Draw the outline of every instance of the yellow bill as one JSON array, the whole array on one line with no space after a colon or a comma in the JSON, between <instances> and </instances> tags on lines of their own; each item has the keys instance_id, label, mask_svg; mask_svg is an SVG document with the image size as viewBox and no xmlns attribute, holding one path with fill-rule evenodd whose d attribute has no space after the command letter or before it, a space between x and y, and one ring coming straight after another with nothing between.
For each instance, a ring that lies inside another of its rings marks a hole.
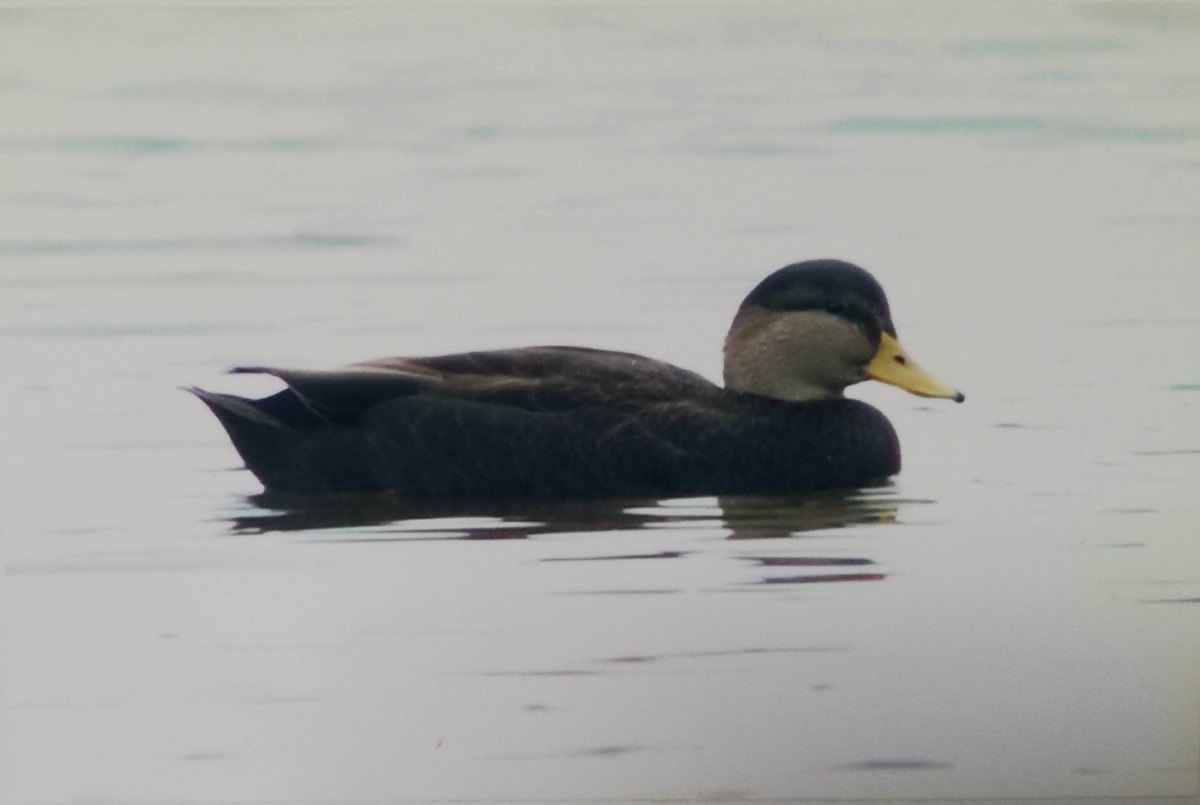
<instances>
[{"instance_id":1,"label":"yellow bill","mask_svg":"<svg viewBox=\"0 0 1200 805\"><path fill-rule=\"evenodd\" d=\"M966 398L961 392L946 385L921 369L907 354L896 339L887 333L883 333L878 350L866 368L866 374L873 379L896 386L919 396L951 399L960 403Z\"/></svg>"}]
</instances>

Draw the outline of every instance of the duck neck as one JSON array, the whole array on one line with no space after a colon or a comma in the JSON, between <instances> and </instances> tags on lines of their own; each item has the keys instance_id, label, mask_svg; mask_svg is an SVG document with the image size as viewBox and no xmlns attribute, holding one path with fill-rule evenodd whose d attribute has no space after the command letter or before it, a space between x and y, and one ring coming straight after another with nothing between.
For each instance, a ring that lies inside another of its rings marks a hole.
<instances>
[{"instance_id":1,"label":"duck neck","mask_svg":"<svg viewBox=\"0 0 1200 805\"><path fill-rule=\"evenodd\" d=\"M776 311L753 307L739 311L727 336L724 347L724 380L727 389L786 401L797 402L842 398L845 386L863 379L861 368L870 356L870 345L861 346L866 340L861 330L852 323L824 311ZM858 352L866 352L859 364ZM854 356L847 360L847 351Z\"/></svg>"}]
</instances>

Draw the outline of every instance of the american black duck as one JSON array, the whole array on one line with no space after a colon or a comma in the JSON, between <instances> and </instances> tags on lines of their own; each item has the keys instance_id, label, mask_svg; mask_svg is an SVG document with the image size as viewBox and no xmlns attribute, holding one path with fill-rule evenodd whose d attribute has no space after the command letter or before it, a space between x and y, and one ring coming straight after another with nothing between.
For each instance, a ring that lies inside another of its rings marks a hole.
<instances>
[{"instance_id":1,"label":"american black duck","mask_svg":"<svg viewBox=\"0 0 1200 805\"><path fill-rule=\"evenodd\" d=\"M384 358L323 372L248 365L230 371L274 375L288 388L260 400L190 388L217 416L250 470L270 492L389 491L410 497L553 498L769 493L861 486L898 473L901 453L894 429L878 409L842 395L847 386L872 378L923 396L963 400L963 395L922 371L900 347L883 289L865 269L838 260L812 260L783 267L755 286L737 311L724 344L724 388L674 365L634 354L564 346L532 347L415 358Z\"/></svg>"}]
</instances>

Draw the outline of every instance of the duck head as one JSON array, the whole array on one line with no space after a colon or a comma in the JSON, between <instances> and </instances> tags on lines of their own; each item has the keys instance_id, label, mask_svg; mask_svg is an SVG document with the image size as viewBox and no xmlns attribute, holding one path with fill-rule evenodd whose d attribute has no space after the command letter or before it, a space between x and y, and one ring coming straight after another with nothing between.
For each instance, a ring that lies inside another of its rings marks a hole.
<instances>
[{"instance_id":1,"label":"duck head","mask_svg":"<svg viewBox=\"0 0 1200 805\"><path fill-rule=\"evenodd\" d=\"M736 314L724 345L724 380L728 389L789 401L841 398L845 387L871 378L891 384L920 396L964 400L964 395L927 374L908 356L899 343L883 288L866 270L844 261L825 259L796 263L775 271L750 292Z\"/></svg>"}]
</instances>

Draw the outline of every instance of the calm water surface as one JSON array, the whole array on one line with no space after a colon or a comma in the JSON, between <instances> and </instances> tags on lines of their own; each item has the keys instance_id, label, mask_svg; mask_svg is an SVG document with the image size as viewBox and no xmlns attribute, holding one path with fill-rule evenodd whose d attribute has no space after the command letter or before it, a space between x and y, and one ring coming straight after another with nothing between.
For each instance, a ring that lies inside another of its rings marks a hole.
<instances>
[{"instance_id":1,"label":"calm water surface","mask_svg":"<svg viewBox=\"0 0 1200 805\"><path fill-rule=\"evenodd\" d=\"M544 6L282 11L7 11L0 14L0 367L4 532L4 781L9 802L328 802L598 798L1142 798L1196 796L1200 747L1200 362L1200 8L1192 4L856 4L624 7ZM236 362L320 366L370 357L537 343L571 343L644 352L718 377L721 338L742 295L773 268L810 256L838 256L870 266L888 290L903 341L926 367L968 392L965 406L925 401L886 387L853 390L889 413L904 442L905 471L888 487L809 497L610 501L541 507L264 498L207 412L176 386L270 391L220 372Z\"/></svg>"}]
</instances>

